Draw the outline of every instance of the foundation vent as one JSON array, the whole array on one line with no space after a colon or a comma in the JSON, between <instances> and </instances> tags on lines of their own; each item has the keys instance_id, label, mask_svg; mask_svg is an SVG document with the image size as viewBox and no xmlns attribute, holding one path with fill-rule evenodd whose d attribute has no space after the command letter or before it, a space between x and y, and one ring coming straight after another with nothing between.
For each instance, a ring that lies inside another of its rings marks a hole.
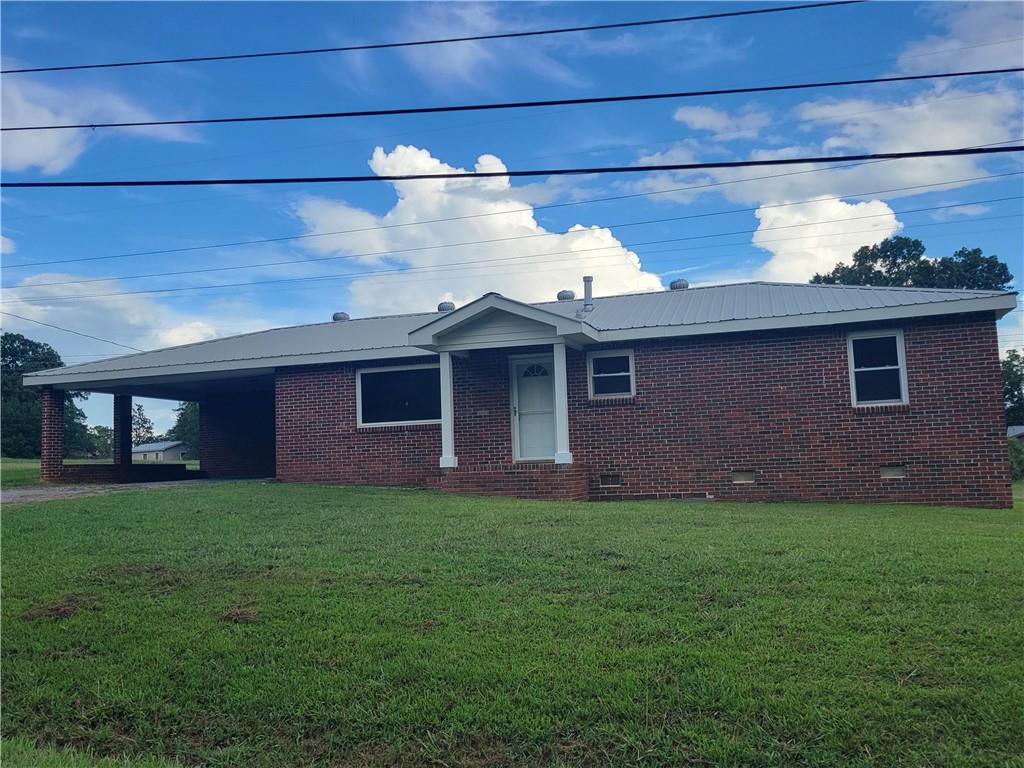
<instances>
[{"instance_id":1,"label":"foundation vent","mask_svg":"<svg viewBox=\"0 0 1024 768\"><path fill-rule=\"evenodd\" d=\"M906 465L890 465L881 467L880 474L881 478L886 479L903 479L907 477Z\"/></svg>"},{"instance_id":2,"label":"foundation vent","mask_svg":"<svg viewBox=\"0 0 1024 768\"><path fill-rule=\"evenodd\" d=\"M731 474L731 482L734 484L753 484L756 480L756 476L754 470L742 470L740 471L733 471Z\"/></svg>"},{"instance_id":3,"label":"foundation vent","mask_svg":"<svg viewBox=\"0 0 1024 768\"><path fill-rule=\"evenodd\" d=\"M613 473L599 475L599 487L621 487L623 484L621 474Z\"/></svg>"}]
</instances>

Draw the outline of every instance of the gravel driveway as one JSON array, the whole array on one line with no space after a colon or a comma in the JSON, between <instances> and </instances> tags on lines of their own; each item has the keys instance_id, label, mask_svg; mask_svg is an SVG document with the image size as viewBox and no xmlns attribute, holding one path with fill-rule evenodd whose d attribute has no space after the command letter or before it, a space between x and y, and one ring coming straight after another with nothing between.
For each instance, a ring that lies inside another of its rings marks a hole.
<instances>
[{"instance_id":1,"label":"gravel driveway","mask_svg":"<svg viewBox=\"0 0 1024 768\"><path fill-rule=\"evenodd\" d=\"M66 499L109 493L127 490L168 488L193 485L218 481L205 479L119 484L88 484L32 486L0 489L0 504L21 502Z\"/></svg>"}]
</instances>

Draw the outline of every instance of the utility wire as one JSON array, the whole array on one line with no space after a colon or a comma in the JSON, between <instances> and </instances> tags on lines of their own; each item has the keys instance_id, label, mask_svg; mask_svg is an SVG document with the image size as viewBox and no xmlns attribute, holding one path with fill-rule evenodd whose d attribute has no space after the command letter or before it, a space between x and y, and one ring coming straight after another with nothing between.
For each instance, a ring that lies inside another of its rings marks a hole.
<instances>
[{"instance_id":1,"label":"utility wire","mask_svg":"<svg viewBox=\"0 0 1024 768\"><path fill-rule=\"evenodd\" d=\"M615 229L751 212L763 209L771 209L920 189L1019 175L1023 172L1018 172L958 179L949 181L825 197L818 197L805 200L653 219L601 225L605 229ZM146 255L177 253L226 247L286 241L390 229L399 227L414 226L525 211L532 209L515 209L513 210L388 225L284 237L187 247L142 253ZM349 259L395 255L406 251L386 251L370 253L337 255L303 259L291 259L272 262L252 263L136 275L116 276L119 281L260 268L297 265ZM559 232L542 232L530 234L458 243L442 243L417 247L413 250L430 250L513 241L542 237L565 236ZM71 285L111 281L111 277L43 283L33 283L31 287ZM1020 198L1016 196L979 201L975 203L999 202ZM97 259L124 257L127 253L109 257L91 257ZM966 203L956 203L940 207L953 208ZM4 286L6 290L22 286Z\"/></svg>"},{"instance_id":2,"label":"utility wire","mask_svg":"<svg viewBox=\"0 0 1024 768\"><path fill-rule=\"evenodd\" d=\"M208 56L199 56L103 63L38 67L1 70L0 74L31 73L142 66L307 55L341 52L376 50L477 41L545 36L560 34L672 24L686 22L814 9L860 3L866 0L842 0L835 2L823 2L740 11L733 11L682 17L665 18L547 29L411 41L367 44L292 50Z\"/></svg>"},{"instance_id":3,"label":"utility wire","mask_svg":"<svg viewBox=\"0 0 1024 768\"><path fill-rule=\"evenodd\" d=\"M354 118L361 117L445 113L507 109L540 108L571 105L630 102L800 90L874 84L1009 74L1024 71L1024 67L1006 68L832 81L673 92L510 102L348 111L273 115L99 123L54 124L2 127L2 131L31 131L165 126L182 125L215 124Z\"/></svg>"},{"instance_id":4,"label":"utility wire","mask_svg":"<svg viewBox=\"0 0 1024 768\"><path fill-rule=\"evenodd\" d=\"M458 172L429 174L292 177L205 179L27 182L0 182L0 188L63 188L238 185L387 182L439 179L474 179L504 177L513 178L544 176L590 175L616 173L642 173L646 172L758 167L874 160L883 160L999 154L1024 151L1024 145L1005 147L982 147L886 153L869 153L852 155L710 162L706 163L669 164L580 168L568 168L474 172Z\"/></svg>"},{"instance_id":5,"label":"utility wire","mask_svg":"<svg viewBox=\"0 0 1024 768\"><path fill-rule=\"evenodd\" d=\"M349 272L306 278L293 278L285 280L293 283L330 281L356 277L371 278L388 278L389 282L405 282L448 279L447 277L425 279L422 274L451 273L473 277L531 273L539 271L557 271L557 268L542 269L543 263L520 270L497 272L490 265L496 262L516 261L526 263L524 260L566 254L568 258L561 259L558 265L585 260L591 263L599 259L622 258L618 253L592 257L578 254L596 251L643 246L649 243L635 243L558 252L523 255L463 262L453 262L417 267L405 267L359 272ZM809 235L759 240L757 248L767 244L859 234L878 234L878 228L848 231L826 235ZM644 255L688 252L728 247L750 247L750 242L738 242L679 248L662 249L646 251ZM52 297L31 297L43 301L89 299L110 294ZM966 223L961 221L943 221L909 225L915 228L941 227ZM172 289L179 292L165 295L166 299L191 298L185 292L202 288L200 286ZM1022 217L1023 213L975 218L971 222L982 222ZM404 273L416 273L411 281L393 280L389 276ZM829 246L850 245L863 245L863 240L844 242L831 242ZM6 303L38 305L29 299L15 299ZM655 243L673 242L693 238L673 238L650 242ZM317 286L291 285L292 289L309 290ZM985 229L985 233L1008 231L1005 229ZM469 273L466 268L477 270L484 269L484 273ZM280 283L279 279L255 284ZM665 259L650 259L653 264ZM208 286L205 288L215 288L227 286ZM750 234L752 230L737 234ZM289 291L287 287L279 290Z\"/></svg>"},{"instance_id":6,"label":"utility wire","mask_svg":"<svg viewBox=\"0 0 1024 768\"><path fill-rule=\"evenodd\" d=\"M37 324L79 336L103 342L137 352L142 352L147 351L107 339L95 336L70 329L36 320L5 311L0 311L0 314L21 320Z\"/></svg>"},{"instance_id":7,"label":"utility wire","mask_svg":"<svg viewBox=\"0 0 1024 768\"><path fill-rule=\"evenodd\" d=\"M633 244L619 244L587 249L582 249L468 261L455 262L434 266L451 266L460 267L477 263L484 264L531 258L542 258L562 254L575 254L585 251L630 248L652 244L698 240L718 237L789 229L867 219L952 208L989 201L968 201L942 206L933 206L860 216L849 217L773 227L663 239ZM415 271L422 268L411 267L388 270L378 270L362 273L344 273L322 276L246 281L203 286L185 286L173 288L152 289L71 296L43 297L47 302L136 295L161 294L245 287L260 285L303 282L396 272ZM433 249L435 246L423 246L389 252L394 254ZM8 303L33 303L28 299L12 299ZM1020 199L1024 196L1020 195L1001 199ZM35 286L18 286L29 289Z\"/></svg>"}]
</instances>

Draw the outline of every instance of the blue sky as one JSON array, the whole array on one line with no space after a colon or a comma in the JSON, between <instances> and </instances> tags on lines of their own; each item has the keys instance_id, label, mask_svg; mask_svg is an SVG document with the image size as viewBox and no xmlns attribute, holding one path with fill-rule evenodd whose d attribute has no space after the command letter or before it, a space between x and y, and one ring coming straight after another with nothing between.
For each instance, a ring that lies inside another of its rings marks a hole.
<instances>
[{"instance_id":1,"label":"blue sky","mask_svg":"<svg viewBox=\"0 0 1024 768\"><path fill-rule=\"evenodd\" d=\"M922 238L933 257L974 245L1003 258L1020 280L1023 275L1021 200L1022 176L963 181L1024 170L1021 157L880 162L839 171L798 168L508 181L134 190L4 190L2 213L5 310L146 349L283 325L327 320L335 309L359 316L428 309L444 298L464 302L492 289L523 300L545 300L593 273L597 295L658 288L679 275L697 283L760 279L804 281L866 244L896 233ZM681 90L1022 65L1024 25L1020 3L881 3L639 29L361 53L3 77L3 124L298 112ZM1024 136L1019 76L572 108L224 126L4 135L3 176L8 180L342 174L632 164L941 148L1005 142ZM9 3L1 6L4 67L340 45L707 13L727 6L708 3L391 4L383 3ZM5 317L4 327L51 343L69 364L117 354L119 348ZM43 262L356 229L363 231L257 245L34 266ZM1000 323L1002 345L1019 347L1024 338L1019 310ZM110 398L94 395L85 406L91 423L110 423ZM171 425L173 402L145 401L159 432ZM246 286L224 284L285 278L324 279ZM468 216L458 221L379 229L389 225ZM137 277L156 273L227 267L199 274ZM96 296L189 287L201 290ZM684 216L693 218L650 224L635 222ZM598 204L593 197L627 196Z\"/></svg>"}]
</instances>

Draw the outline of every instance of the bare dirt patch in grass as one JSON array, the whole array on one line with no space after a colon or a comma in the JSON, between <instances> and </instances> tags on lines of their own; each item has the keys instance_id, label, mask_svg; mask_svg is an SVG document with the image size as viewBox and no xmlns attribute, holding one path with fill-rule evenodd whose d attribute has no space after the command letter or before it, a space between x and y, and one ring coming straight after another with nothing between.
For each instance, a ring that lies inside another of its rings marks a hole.
<instances>
[{"instance_id":1,"label":"bare dirt patch in grass","mask_svg":"<svg viewBox=\"0 0 1024 768\"><path fill-rule=\"evenodd\" d=\"M32 621L47 618L59 620L69 618L74 615L80 610L97 606L99 598L95 595L86 593L77 593L68 595L59 601L48 605L27 610L20 617L25 620Z\"/></svg>"},{"instance_id":2,"label":"bare dirt patch in grass","mask_svg":"<svg viewBox=\"0 0 1024 768\"><path fill-rule=\"evenodd\" d=\"M259 615L258 611L250 607L236 605L229 608L221 617L222 622L237 624L256 624L259 620Z\"/></svg>"}]
</instances>

